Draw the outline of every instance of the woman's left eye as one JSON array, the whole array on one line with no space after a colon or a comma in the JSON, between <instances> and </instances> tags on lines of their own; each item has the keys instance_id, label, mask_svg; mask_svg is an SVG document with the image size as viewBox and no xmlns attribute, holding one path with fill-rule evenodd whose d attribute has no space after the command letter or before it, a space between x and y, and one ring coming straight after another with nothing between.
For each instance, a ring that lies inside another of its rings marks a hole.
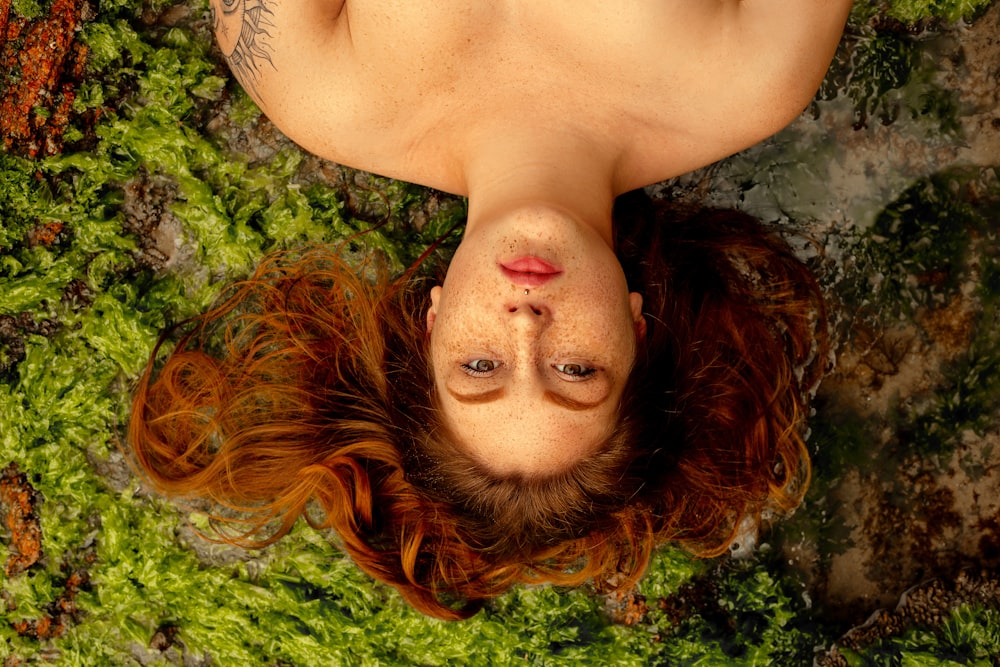
<instances>
[{"instance_id":1,"label":"woman's left eye","mask_svg":"<svg viewBox=\"0 0 1000 667\"><path fill-rule=\"evenodd\" d=\"M593 375L597 369L584 366L580 364L556 364L552 366L557 372L574 380L579 380Z\"/></svg>"},{"instance_id":2,"label":"woman's left eye","mask_svg":"<svg viewBox=\"0 0 1000 667\"><path fill-rule=\"evenodd\" d=\"M499 368L501 364L497 360L483 359L477 359L461 364L462 369L469 375L478 376L483 376L488 375Z\"/></svg>"}]
</instances>

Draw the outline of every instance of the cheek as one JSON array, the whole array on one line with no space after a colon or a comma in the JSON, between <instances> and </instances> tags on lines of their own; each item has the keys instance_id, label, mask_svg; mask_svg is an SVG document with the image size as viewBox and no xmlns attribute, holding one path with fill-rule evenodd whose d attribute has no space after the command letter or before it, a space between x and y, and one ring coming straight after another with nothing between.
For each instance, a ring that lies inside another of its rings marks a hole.
<instances>
[{"instance_id":1,"label":"cheek","mask_svg":"<svg viewBox=\"0 0 1000 667\"><path fill-rule=\"evenodd\" d=\"M575 306L575 312L579 313L580 317L589 322L589 328L595 331L598 335L610 337L605 340L619 339L621 330L631 327L631 313L627 293L612 280L604 282L592 284L590 289L581 293L581 299Z\"/></svg>"},{"instance_id":2,"label":"cheek","mask_svg":"<svg viewBox=\"0 0 1000 667\"><path fill-rule=\"evenodd\" d=\"M599 342L623 363L631 364L637 348L635 325L629 308L616 302L614 307L609 309L605 317L601 318L594 326L595 333L599 336Z\"/></svg>"},{"instance_id":3,"label":"cheek","mask_svg":"<svg viewBox=\"0 0 1000 667\"><path fill-rule=\"evenodd\" d=\"M477 344L483 338L482 332L491 330L492 324L486 321L481 309L472 306L473 300L467 301L461 298L443 302L438 311L431 340L432 359L451 360L470 352L469 347Z\"/></svg>"}]
</instances>

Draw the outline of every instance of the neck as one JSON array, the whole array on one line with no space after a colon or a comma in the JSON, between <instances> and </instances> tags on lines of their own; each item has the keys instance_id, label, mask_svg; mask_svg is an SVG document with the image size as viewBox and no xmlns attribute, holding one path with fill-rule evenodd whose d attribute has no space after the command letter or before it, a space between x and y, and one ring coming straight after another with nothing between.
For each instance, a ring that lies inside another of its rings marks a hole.
<instances>
[{"instance_id":1,"label":"neck","mask_svg":"<svg viewBox=\"0 0 1000 667\"><path fill-rule=\"evenodd\" d=\"M481 223L518 209L545 208L558 210L593 228L613 247L611 213L616 191L616 154L603 148L598 141L567 128L521 128L513 132L492 132L470 142L464 173L469 205L466 233L472 232Z\"/></svg>"}]
</instances>

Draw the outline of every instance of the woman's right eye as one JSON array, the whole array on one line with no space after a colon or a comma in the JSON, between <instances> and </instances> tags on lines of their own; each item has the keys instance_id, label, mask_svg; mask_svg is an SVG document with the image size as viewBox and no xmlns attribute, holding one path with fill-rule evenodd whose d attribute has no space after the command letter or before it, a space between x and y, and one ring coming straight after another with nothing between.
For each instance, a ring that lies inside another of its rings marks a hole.
<instances>
[{"instance_id":1,"label":"woman's right eye","mask_svg":"<svg viewBox=\"0 0 1000 667\"><path fill-rule=\"evenodd\" d=\"M500 362L494 360L484 359L477 359L461 364L464 371L470 375L477 376L487 375L499 368Z\"/></svg>"}]
</instances>

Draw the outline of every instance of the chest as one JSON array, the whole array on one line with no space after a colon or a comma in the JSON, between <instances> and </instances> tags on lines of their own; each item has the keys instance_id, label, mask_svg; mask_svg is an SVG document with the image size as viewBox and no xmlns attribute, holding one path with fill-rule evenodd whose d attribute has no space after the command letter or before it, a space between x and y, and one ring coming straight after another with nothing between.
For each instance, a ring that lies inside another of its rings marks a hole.
<instances>
[{"instance_id":1,"label":"chest","mask_svg":"<svg viewBox=\"0 0 1000 667\"><path fill-rule=\"evenodd\" d=\"M374 107L398 121L398 114L411 115L417 107L446 114L464 111L485 113L516 103L522 113L538 105L566 110L561 103L578 113L610 106L637 111L669 108L673 90L691 88L698 65L697 35L692 34L695 16L680 3L658 2L609 3L592 1L492 2L461 0L454 2L405 2L397 0L360 0L346 5L350 30L350 75L360 82L355 89L368 92L368 109Z\"/></svg>"},{"instance_id":2,"label":"chest","mask_svg":"<svg viewBox=\"0 0 1000 667\"><path fill-rule=\"evenodd\" d=\"M275 42L276 58L288 54L279 69L288 73L283 94L273 96L272 117L294 139L313 152L342 163L451 191L459 191L447 175L460 169L464 144L472 145L470 138L530 123L544 127L571 126L605 144L613 142L638 184L651 182L698 167L745 144L745 133L720 134L721 118L746 118L748 100L735 92L741 86L742 74L757 67L745 58L731 57L727 31L720 28L719 8L729 4L694 0L656 0L615 3L591 0L531 2L523 0L348 0L331 33L312 35L316 56L301 51L301 31L287 30L287 38ZM297 65L310 60L308 71Z\"/></svg>"}]
</instances>

